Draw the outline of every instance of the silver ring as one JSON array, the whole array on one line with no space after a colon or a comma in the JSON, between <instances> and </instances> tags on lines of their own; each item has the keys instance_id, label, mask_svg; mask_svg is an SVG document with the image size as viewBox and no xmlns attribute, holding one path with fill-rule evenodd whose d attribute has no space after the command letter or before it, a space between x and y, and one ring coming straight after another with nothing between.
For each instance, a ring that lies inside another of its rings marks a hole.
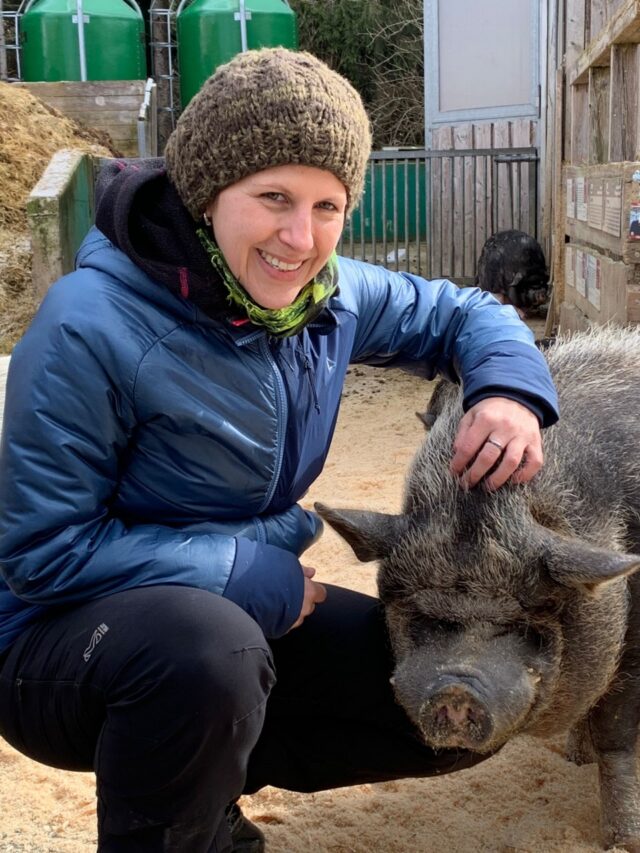
<instances>
[{"instance_id":1,"label":"silver ring","mask_svg":"<svg viewBox=\"0 0 640 853\"><path fill-rule=\"evenodd\" d=\"M488 443L493 445L501 451L505 450L504 449L504 446L496 440L492 439L491 437L487 438L485 443Z\"/></svg>"}]
</instances>

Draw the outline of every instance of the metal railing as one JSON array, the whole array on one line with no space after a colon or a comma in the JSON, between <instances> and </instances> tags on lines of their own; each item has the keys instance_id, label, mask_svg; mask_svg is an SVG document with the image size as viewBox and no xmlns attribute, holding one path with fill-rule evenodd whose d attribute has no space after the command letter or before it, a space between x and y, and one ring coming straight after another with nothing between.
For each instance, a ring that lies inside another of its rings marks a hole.
<instances>
[{"instance_id":1,"label":"metal railing","mask_svg":"<svg viewBox=\"0 0 640 853\"><path fill-rule=\"evenodd\" d=\"M180 112L179 75L177 56L176 23L176 2L172 0L150 0L149 17L151 74L157 85L158 119L158 132L159 148L162 149L175 125Z\"/></svg>"},{"instance_id":2,"label":"metal railing","mask_svg":"<svg viewBox=\"0 0 640 853\"><path fill-rule=\"evenodd\" d=\"M434 151L407 149L390 149L372 153L370 160L363 199L345 227L338 250L341 254L432 278L446 277L462 285L473 283L479 254L486 239L497 231L514 228L537 237L538 175L538 154L536 148L501 148Z\"/></svg>"},{"instance_id":3,"label":"metal railing","mask_svg":"<svg viewBox=\"0 0 640 853\"><path fill-rule=\"evenodd\" d=\"M26 4L26 0L9 0L0 5L0 80L7 82L17 82L22 79L19 22Z\"/></svg>"}]
</instances>

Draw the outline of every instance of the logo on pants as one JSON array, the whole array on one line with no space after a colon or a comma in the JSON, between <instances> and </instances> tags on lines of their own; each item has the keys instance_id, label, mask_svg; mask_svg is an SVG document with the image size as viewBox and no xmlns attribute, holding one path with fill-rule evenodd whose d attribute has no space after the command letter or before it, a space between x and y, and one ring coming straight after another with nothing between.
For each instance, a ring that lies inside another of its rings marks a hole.
<instances>
[{"instance_id":1,"label":"logo on pants","mask_svg":"<svg viewBox=\"0 0 640 853\"><path fill-rule=\"evenodd\" d=\"M101 623L94 631L88 645L83 654L83 658L85 662L88 662L94 650L105 634L108 632L109 628L105 623Z\"/></svg>"}]
</instances>

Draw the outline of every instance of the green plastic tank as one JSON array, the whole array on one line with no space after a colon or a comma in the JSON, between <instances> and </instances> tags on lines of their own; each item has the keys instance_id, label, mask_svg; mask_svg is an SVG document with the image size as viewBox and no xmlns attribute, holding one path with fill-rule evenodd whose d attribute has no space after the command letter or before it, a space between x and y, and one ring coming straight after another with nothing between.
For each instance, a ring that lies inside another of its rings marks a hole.
<instances>
[{"instance_id":1,"label":"green plastic tank","mask_svg":"<svg viewBox=\"0 0 640 853\"><path fill-rule=\"evenodd\" d=\"M20 34L22 61L22 78L26 81L129 80L146 78L145 32L143 16L135 0L82 0L83 25L79 33L77 0L31 0L20 20Z\"/></svg>"},{"instance_id":2,"label":"green plastic tank","mask_svg":"<svg viewBox=\"0 0 640 853\"><path fill-rule=\"evenodd\" d=\"M271 46L282 46L294 49L298 47L296 18L293 11L284 0L222 0L182 0L177 11L177 39L181 102L183 109L218 66L227 62L244 49L252 49ZM245 28L241 27L241 6L245 9Z\"/></svg>"}]
</instances>

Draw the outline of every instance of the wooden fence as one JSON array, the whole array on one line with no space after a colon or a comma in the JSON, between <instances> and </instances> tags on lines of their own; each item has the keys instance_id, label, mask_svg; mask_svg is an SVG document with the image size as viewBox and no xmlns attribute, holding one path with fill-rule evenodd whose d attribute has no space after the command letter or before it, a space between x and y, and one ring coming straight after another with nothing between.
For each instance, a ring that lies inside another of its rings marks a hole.
<instances>
[{"instance_id":1,"label":"wooden fence","mask_svg":"<svg viewBox=\"0 0 640 853\"><path fill-rule=\"evenodd\" d=\"M433 278L448 278L463 286L474 282L477 259L484 241L496 231L514 227L537 237L537 150L509 148L443 151L375 151L370 160L363 199L345 227L338 253ZM34 257L34 289L40 298L55 278L73 269L74 255L81 240L93 221L94 207L93 187L96 171L103 161L78 152L58 151L29 198L27 209L31 228Z\"/></svg>"},{"instance_id":2,"label":"wooden fence","mask_svg":"<svg viewBox=\"0 0 640 853\"><path fill-rule=\"evenodd\" d=\"M421 150L386 150L372 153L363 198L343 233L339 253L433 278L447 277L462 285L473 284L478 257L485 240L497 231L513 228L538 236L538 153L536 148L499 148L431 151Z\"/></svg>"}]
</instances>

